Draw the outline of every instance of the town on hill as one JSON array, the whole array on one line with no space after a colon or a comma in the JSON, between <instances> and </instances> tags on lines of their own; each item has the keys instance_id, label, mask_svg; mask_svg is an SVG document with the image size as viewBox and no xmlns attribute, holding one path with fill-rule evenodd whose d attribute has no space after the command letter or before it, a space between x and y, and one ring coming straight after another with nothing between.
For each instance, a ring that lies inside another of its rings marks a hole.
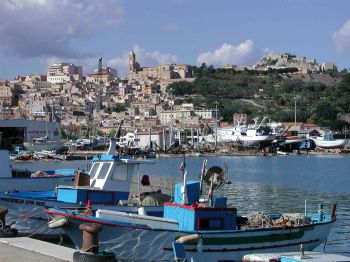
<instances>
[{"instance_id":1,"label":"town on hill","mask_svg":"<svg viewBox=\"0 0 350 262\"><path fill-rule=\"evenodd\" d=\"M247 124L255 118L267 116L271 121L284 122L301 122L313 124L336 130L341 130L350 123L350 73L346 70L339 72L333 63L317 63L315 59L300 57L286 53L280 54L271 54L264 57L253 67L238 67L234 65L226 64L218 68L204 64L197 66L182 64L165 64L157 66L142 66L138 63L135 53L130 51L127 77L118 77L117 70L109 67L104 67L102 58L96 59L96 69L84 77L82 66L66 63L53 64L49 67L46 75L17 76L14 80L1 80L0 87L1 119L19 119L42 120L60 123L62 134L72 137L84 137L96 134L113 134L120 118L124 120L123 130L127 132L137 130L151 130L166 128L170 126L184 129L189 128L199 128L208 132L216 125L220 126L234 123L234 114L247 114Z\"/></svg>"}]
</instances>

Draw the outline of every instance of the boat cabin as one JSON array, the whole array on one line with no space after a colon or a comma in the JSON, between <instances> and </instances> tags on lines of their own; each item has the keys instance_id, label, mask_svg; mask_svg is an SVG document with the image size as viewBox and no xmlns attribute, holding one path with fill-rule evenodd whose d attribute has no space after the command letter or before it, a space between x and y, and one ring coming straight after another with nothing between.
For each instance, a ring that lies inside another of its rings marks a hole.
<instances>
[{"instance_id":1,"label":"boat cabin","mask_svg":"<svg viewBox=\"0 0 350 262\"><path fill-rule=\"evenodd\" d=\"M175 191L174 202L166 202L164 205L164 218L177 220L179 228L179 230L188 232L199 231L222 230L232 230L236 229L237 212L237 208L228 208L226 204L226 198L215 198L212 205L201 204L197 202L199 201L200 182L196 181L187 181L185 190L182 183L175 185ZM183 204L183 198L185 195L187 204Z\"/></svg>"},{"instance_id":2,"label":"boat cabin","mask_svg":"<svg viewBox=\"0 0 350 262\"><path fill-rule=\"evenodd\" d=\"M89 175L88 185L82 185L78 183L85 179L76 178L78 182L72 186L59 186L57 189L57 200L69 203L81 203L85 204L90 201L95 204L117 205L120 200L127 200L129 196L130 188L133 175L135 171L135 167L137 167L141 164L148 164L153 162L145 160L136 160L127 158L123 156L113 155L101 155L93 158L93 164L90 170Z\"/></svg>"}]
</instances>

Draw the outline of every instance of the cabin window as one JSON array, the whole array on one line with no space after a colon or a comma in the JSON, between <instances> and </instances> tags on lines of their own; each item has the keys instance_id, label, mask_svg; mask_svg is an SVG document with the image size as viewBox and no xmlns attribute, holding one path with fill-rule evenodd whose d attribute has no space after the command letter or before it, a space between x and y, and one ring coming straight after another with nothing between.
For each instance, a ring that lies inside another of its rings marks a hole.
<instances>
[{"instance_id":1,"label":"cabin window","mask_svg":"<svg viewBox=\"0 0 350 262\"><path fill-rule=\"evenodd\" d=\"M110 167L113 164L111 163L103 163L102 167L98 175L97 179L104 179L108 173L108 171Z\"/></svg>"},{"instance_id":2,"label":"cabin window","mask_svg":"<svg viewBox=\"0 0 350 262\"><path fill-rule=\"evenodd\" d=\"M113 171L112 181L113 180L123 180L123 181L127 180L128 176L128 166L126 165L116 165Z\"/></svg>"},{"instance_id":3,"label":"cabin window","mask_svg":"<svg viewBox=\"0 0 350 262\"><path fill-rule=\"evenodd\" d=\"M223 218L198 218L198 230L218 230L223 229Z\"/></svg>"},{"instance_id":4,"label":"cabin window","mask_svg":"<svg viewBox=\"0 0 350 262\"><path fill-rule=\"evenodd\" d=\"M95 178L97 170L99 169L100 165L100 163L94 163L90 171L89 176L90 174L90 179L91 179Z\"/></svg>"}]
</instances>

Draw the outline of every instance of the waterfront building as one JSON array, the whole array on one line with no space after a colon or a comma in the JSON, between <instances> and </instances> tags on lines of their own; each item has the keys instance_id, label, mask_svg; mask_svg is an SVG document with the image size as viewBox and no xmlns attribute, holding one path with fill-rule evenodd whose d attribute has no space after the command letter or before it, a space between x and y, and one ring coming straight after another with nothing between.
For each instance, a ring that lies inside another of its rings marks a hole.
<instances>
[{"instance_id":1,"label":"waterfront building","mask_svg":"<svg viewBox=\"0 0 350 262\"><path fill-rule=\"evenodd\" d=\"M219 112L214 109L194 109L194 108L193 104L183 104L179 107L172 110L164 110L160 112L160 121L161 125L166 125L171 123L179 123L180 125L189 122L194 122L192 121L188 121L192 118L198 119L196 121L200 120L203 122L211 122L216 119L220 119L220 115L216 116L217 112Z\"/></svg>"},{"instance_id":2,"label":"waterfront building","mask_svg":"<svg viewBox=\"0 0 350 262\"><path fill-rule=\"evenodd\" d=\"M2 148L11 148L11 144L22 144L25 142L31 142L33 138L38 138L47 136L51 141L56 141L60 140L60 135L58 123L44 121L40 121L21 119L11 119L9 120L0 120L0 132L2 132Z\"/></svg>"}]
</instances>

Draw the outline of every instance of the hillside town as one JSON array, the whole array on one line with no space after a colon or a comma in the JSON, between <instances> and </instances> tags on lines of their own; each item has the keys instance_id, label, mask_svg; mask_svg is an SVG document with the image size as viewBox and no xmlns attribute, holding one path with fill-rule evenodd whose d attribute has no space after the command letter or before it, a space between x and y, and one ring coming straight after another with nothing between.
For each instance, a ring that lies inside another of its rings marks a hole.
<instances>
[{"instance_id":1,"label":"hillside town","mask_svg":"<svg viewBox=\"0 0 350 262\"><path fill-rule=\"evenodd\" d=\"M22 119L46 123L46 128L41 125L41 131L27 131L22 141L11 141L11 144L29 142L44 136L56 139L61 135L64 139L73 138L87 138L99 136L113 136L120 121L123 120L123 133L144 135L142 146L147 147L151 133L157 137L157 146L164 149L171 146L176 135L178 141L182 131L191 130L192 147L194 142L194 133L197 140L205 140L216 144L221 142L220 138L207 137L214 133L216 128L230 125L239 126L246 126L253 123L253 119L245 112L231 112L232 119L224 122L217 107L213 109L202 103L200 106L184 102L183 97L176 97L169 85L179 82L192 82L196 80L191 66L186 64L164 64L157 66L142 66L138 63L136 54L132 51L128 55L128 77L119 77L116 69L103 66L103 57L98 58L96 62L96 69L84 75L82 66L68 63L59 63L50 65L46 75L39 75L18 76L13 80L1 81L0 92L1 120ZM294 77L318 77L324 81L334 81L322 72L338 69L331 63L318 64L315 60L284 53L267 55L253 67L240 67L226 64L221 67L225 70L253 70L261 72L273 69L293 69L290 74ZM295 134L307 135L310 130L322 131L322 127L316 125L299 122L295 118L295 123L284 123L284 127ZM1 121L7 126L12 124ZM48 128L48 122L52 128Z\"/></svg>"}]
</instances>

